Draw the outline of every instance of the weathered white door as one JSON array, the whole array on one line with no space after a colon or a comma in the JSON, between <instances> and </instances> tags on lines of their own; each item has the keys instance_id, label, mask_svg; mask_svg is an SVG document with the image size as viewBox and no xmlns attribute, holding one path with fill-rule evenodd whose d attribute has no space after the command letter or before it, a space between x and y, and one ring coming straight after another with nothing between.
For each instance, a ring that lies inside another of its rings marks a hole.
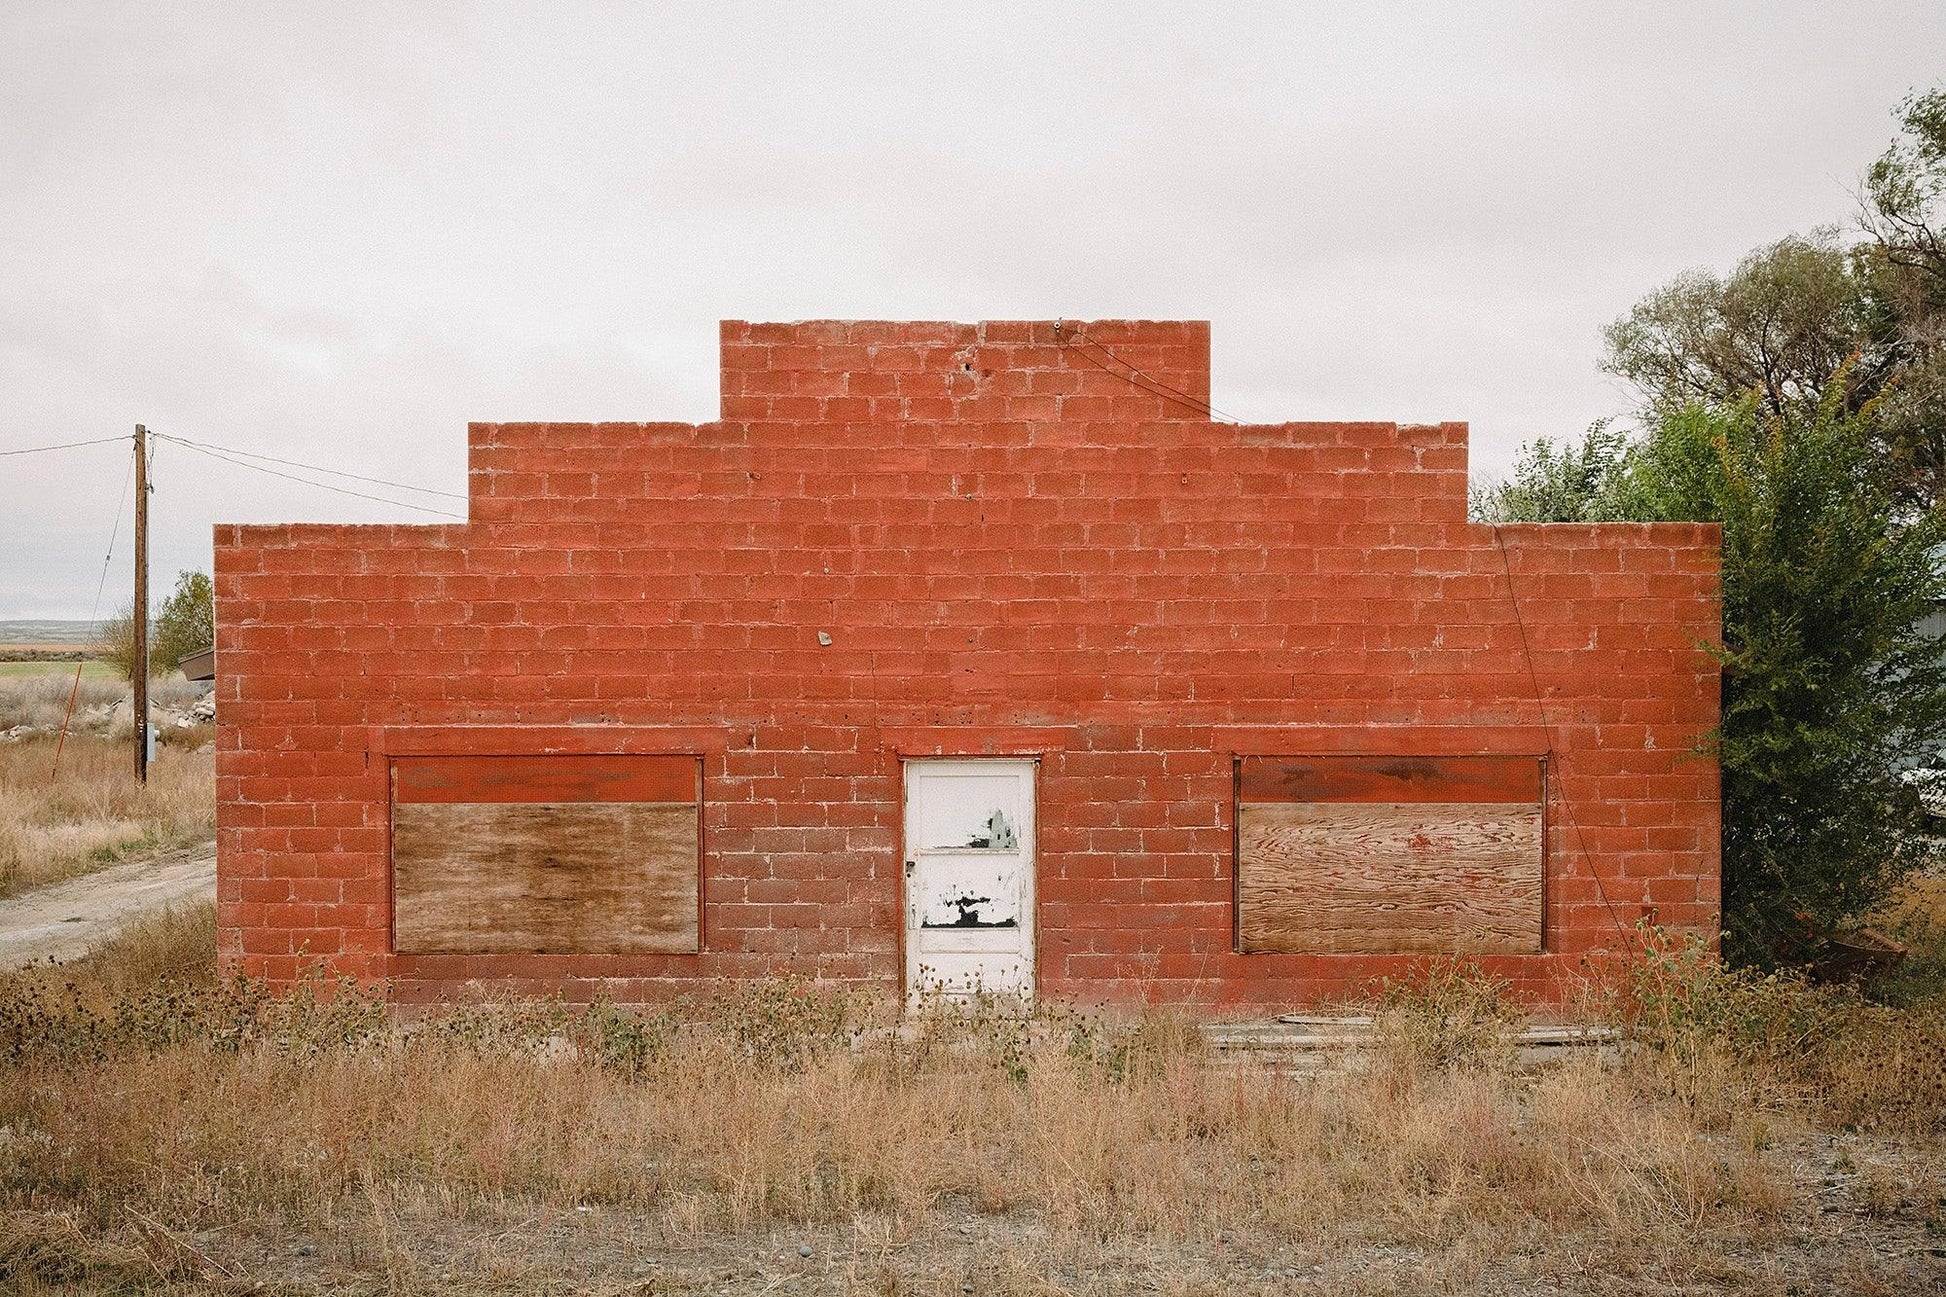
<instances>
[{"instance_id":1,"label":"weathered white door","mask_svg":"<svg viewBox=\"0 0 1946 1297\"><path fill-rule=\"evenodd\" d=\"M979 990L1029 997L1033 991L1034 777L1037 763L1032 760L939 760L906 761L905 868L907 988L912 995L931 990L962 997Z\"/></svg>"}]
</instances>

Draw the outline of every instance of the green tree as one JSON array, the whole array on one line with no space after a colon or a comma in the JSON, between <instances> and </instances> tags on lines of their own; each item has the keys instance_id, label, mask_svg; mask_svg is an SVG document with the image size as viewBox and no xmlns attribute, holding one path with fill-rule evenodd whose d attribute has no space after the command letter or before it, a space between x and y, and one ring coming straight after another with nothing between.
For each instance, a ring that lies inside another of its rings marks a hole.
<instances>
[{"instance_id":1,"label":"green tree","mask_svg":"<svg viewBox=\"0 0 1946 1297\"><path fill-rule=\"evenodd\" d=\"M1946 87L1909 98L1900 108L1902 135L1867 171L1862 200L1862 224L1869 241L1859 251L1866 267L1877 331L1892 362L1881 411L1893 471L1912 495L1936 502L1946 497Z\"/></svg>"},{"instance_id":2,"label":"green tree","mask_svg":"<svg viewBox=\"0 0 1946 1297\"><path fill-rule=\"evenodd\" d=\"M1908 98L1898 111L1903 135L1867 171L1864 195L1864 226L1888 263L1911 272L1936 291L1946 288L1946 224L1939 209L1946 198L1946 86ZM1937 308L1938 298L1924 304Z\"/></svg>"},{"instance_id":3,"label":"green tree","mask_svg":"<svg viewBox=\"0 0 1946 1297\"><path fill-rule=\"evenodd\" d=\"M1869 913L1904 877L1939 854L1907 775L1916 758L1946 767L1946 672L1939 643L1917 629L1946 595L1946 242L1946 87L1907 99L1899 111L1901 135L1864 177L1860 240L1826 229L1756 249L1726 275L1692 271L1651 294L1607 330L1604 366L1637 388L1642 439L1619 447L1606 441L1529 448L1511 481L1476 499L1476 513L1489 520L1630 518L1719 521L1724 527L1724 707L1714 742L1723 766L1725 949L1735 958L1765 964L1806 959L1839 926Z\"/></svg>"},{"instance_id":4,"label":"green tree","mask_svg":"<svg viewBox=\"0 0 1946 1297\"><path fill-rule=\"evenodd\" d=\"M157 676L173 670L181 657L212 645L214 634L213 586L210 576L202 572L186 571L179 573L174 591L163 601L154 618L151 645L151 672Z\"/></svg>"},{"instance_id":5,"label":"green tree","mask_svg":"<svg viewBox=\"0 0 1946 1297\"><path fill-rule=\"evenodd\" d=\"M1649 414L1647 435L1634 443L1575 444L1525 456L1491 521L1710 520L1723 525L1723 709L1719 728L1707 738L1722 766L1725 950L1736 961L1765 965L1801 963L1837 930L1869 913L1915 870L1940 858L1908 771L1915 761L1946 749L1946 659L1918 625L1946 596L1940 556L1946 533L1939 510L1914 514L1881 469L1877 403L1847 412L1842 372L1821 403L1774 412L1755 394L1733 404L1690 404ZM1584 462L1603 466L1592 480L1562 468Z\"/></svg>"},{"instance_id":6,"label":"green tree","mask_svg":"<svg viewBox=\"0 0 1946 1297\"><path fill-rule=\"evenodd\" d=\"M135 673L135 627L133 606L131 602L102 624L96 656L111 667L126 681L132 681Z\"/></svg>"},{"instance_id":7,"label":"green tree","mask_svg":"<svg viewBox=\"0 0 1946 1297\"><path fill-rule=\"evenodd\" d=\"M1751 399L1730 407L1693 406L1664 414L1632 457L1633 497L1644 516L1720 522L1723 526L1724 686L1722 721L1714 740L1723 768L1725 946L1732 959L1761 964L1800 962L1838 927L1868 913L1913 872L1938 857L1918 796L1904 775L1915 757L1946 746L1946 666L1937 643L1917 627L1946 595L1938 554L1946 533L1935 511L1912 520L1877 468L1872 408L1846 413L1841 375L1826 399L1807 413L1777 414Z\"/></svg>"},{"instance_id":8,"label":"green tree","mask_svg":"<svg viewBox=\"0 0 1946 1297\"><path fill-rule=\"evenodd\" d=\"M1605 331L1605 368L1635 386L1649 412L1669 412L1694 403L1729 405L1753 396L1770 415L1798 414L1819 404L1842 369L1848 376L1843 395L1849 408L1856 409L1879 391L1895 359L1879 337L1867 268L1831 229L1803 237L1791 236L1746 255L1726 277L1702 270L1687 272L1649 295Z\"/></svg>"},{"instance_id":9,"label":"green tree","mask_svg":"<svg viewBox=\"0 0 1946 1297\"><path fill-rule=\"evenodd\" d=\"M1604 420L1596 422L1578 442L1569 438L1558 445L1543 437L1521 448L1510 477L1473 492L1469 509L1476 520L1487 522L1533 521L1544 522L1580 522L1616 520L1630 517L1627 437Z\"/></svg>"},{"instance_id":10,"label":"green tree","mask_svg":"<svg viewBox=\"0 0 1946 1297\"><path fill-rule=\"evenodd\" d=\"M151 616L149 630L149 665L151 677L160 677L176 669L179 658L213 643L213 585L209 575L185 570L178 575L176 586ZM135 669L135 627L133 605L129 604L103 624L98 652L99 658L114 668L125 680L132 680Z\"/></svg>"},{"instance_id":11,"label":"green tree","mask_svg":"<svg viewBox=\"0 0 1946 1297\"><path fill-rule=\"evenodd\" d=\"M1946 499L1946 87L1909 98L1899 109L1900 136L1864 175L1859 238L1828 228L1780 240L1750 253L1725 276L1702 270L1685 273L1651 294L1606 330L1604 367L1636 387L1647 419L1696 403L1726 408L1750 397L1769 416L1806 420L1836 389L1846 415L1876 405L1874 416L1858 429L1872 438L1872 468L1884 476L1908 511L1922 511Z\"/></svg>"}]
</instances>

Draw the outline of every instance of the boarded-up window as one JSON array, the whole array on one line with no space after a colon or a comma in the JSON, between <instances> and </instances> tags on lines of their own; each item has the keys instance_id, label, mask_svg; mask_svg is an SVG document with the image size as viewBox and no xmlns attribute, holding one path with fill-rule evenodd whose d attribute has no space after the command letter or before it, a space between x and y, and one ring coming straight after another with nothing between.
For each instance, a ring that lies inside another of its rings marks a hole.
<instances>
[{"instance_id":1,"label":"boarded-up window","mask_svg":"<svg viewBox=\"0 0 1946 1297\"><path fill-rule=\"evenodd\" d=\"M1243 952L1510 954L1541 950L1542 915L1544 767L1539 757L1321 757L1313 758L1244 758L1238 767L1238 939Z\"/></svg>"},{"instance_id":2,"label":"boarded-up window","mask_svg":"<svg viewBox=\"0 0 1946 1297\"><path fill-rule=\"evenodd\" d=\"M692 756L439 756L398 758L393 765L394 946L402 953L692 953L698 949L700 761Z\"/></svg>"}]
</instances>

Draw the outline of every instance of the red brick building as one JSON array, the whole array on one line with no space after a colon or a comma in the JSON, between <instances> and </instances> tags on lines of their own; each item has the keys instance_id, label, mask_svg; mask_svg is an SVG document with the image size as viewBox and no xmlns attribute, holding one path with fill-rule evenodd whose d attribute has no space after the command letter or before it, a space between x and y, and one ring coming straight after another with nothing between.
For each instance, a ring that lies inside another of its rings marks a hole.
<instances>
[{"instance_id":1,"label":"red brick building","mask_svg":"<svg viewBox=\"0 0 1946 1297\"><path fill-rule=\"evenodd\" d=\"M286 980L312 960L425 999L475 982L640 1000L681 992L702 979L793 971L896 988L916 981L977 979L1054 996L1288 1005L1351 989L1429 952L1456 951L1542 995L1588 951L1621 949L1639 918L1708 931L1720 902L1718 766L1696 748L1717 717L1718 533L1706 525L1483 526L1468 522L1465 425L1235 424L1210 418L1208 326L1173 322L723 324L721 420L689 424L472 424L468 523L217 527L219 887L222 954L248 972Z\"/></svg>"}]
</instances>

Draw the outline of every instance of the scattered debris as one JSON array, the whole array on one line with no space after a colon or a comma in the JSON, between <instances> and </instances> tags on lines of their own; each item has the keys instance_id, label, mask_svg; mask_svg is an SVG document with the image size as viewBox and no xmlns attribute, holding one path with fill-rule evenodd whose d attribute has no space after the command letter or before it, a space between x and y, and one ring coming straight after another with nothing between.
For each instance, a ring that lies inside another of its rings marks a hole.
<instances>
[{"instance_id":1,"label":"scattered debris","mask_svg":"<svg viewBox=\"0 0 1946 1297\"><path fill-rule=\"evenodd\" d=\"M1285 1071L1305 1071L1333 1067L1351 1054L1353 1048L1371 1043L1376 1025L1371 1016L1352 1014L1290 1014L1274 1018L1209 1024L1203 1028L1205 1037L1219 1054L1261 1062ZM1507 1032L1515 1061L1525 1068L1560 1061L1576 1049L1593 1048L1604 1061L1613 1060L1620 1045L1618 1033L1598 1026L1531 1024Z\"/></svg>"},{"instance_id":2,"label":"scattered debris","mask_svg":"<svg viewBox=\"0 0 1946 1297\"><path fill-rule=\"evenodd\" d=\"M93 703L76 709L69 727L69 734L109 737L127 733L132 725L132 696L125 693L118 699ZM212 688L184 706L151 705L150 722L158 729L186 730L212 723L216 715L215 693ZM28 721L0 730L0 744L55 737L62 728L57 721Z\"/></svg>"},{"instance_id":3,"label":"scattered debris","mask_svg":"<svg viewBox=\"0 0 1946 1297\"><path fill-rule=\"evenodd\" d=\"M1868 982L1888 972L1906 957L1908 949L1904 944L1868 926L1833 933L1811 967L1815 980L1828 983Z\"/></svg>"}]
</instances>

